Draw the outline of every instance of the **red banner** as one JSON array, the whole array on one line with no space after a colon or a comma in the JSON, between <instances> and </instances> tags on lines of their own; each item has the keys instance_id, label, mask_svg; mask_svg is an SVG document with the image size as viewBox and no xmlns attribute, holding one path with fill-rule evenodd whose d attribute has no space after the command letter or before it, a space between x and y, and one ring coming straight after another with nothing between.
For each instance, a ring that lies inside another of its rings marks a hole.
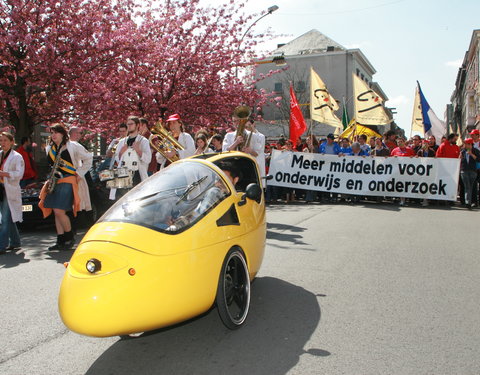
<instances>
[{"instance_id":1,"label":"red banner","mask_svg":"<svg viewBox=\"0 0 480 375\"><path fill-rule=\"evenodd\" d=\"M297 143L298 138L306 131L307 127L301 110L298 104L293 88L292 84L290 84L290 139L293 143L293 147L295 147Z\"/></svg>"}]
</instances>

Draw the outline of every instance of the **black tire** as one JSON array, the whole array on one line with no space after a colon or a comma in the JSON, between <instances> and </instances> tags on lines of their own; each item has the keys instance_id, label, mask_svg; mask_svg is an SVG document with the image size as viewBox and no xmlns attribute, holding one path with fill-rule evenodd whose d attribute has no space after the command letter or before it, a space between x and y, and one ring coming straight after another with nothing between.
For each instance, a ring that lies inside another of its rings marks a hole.
<instances>
[{"instance_id":1,"label":"black tire","mask_svg":"<svg viewBox=\"0 0 480 375\"><path fill-rule=\"evenodd\" d=\"M243 252L239 249L233 248L227 254L223 263L218 283L216 301L218 312L222 321L226 327L232 330L240 328L244 323L248 314L250 303L250 282L248 269Z\"/></svg>"}]
</instances>

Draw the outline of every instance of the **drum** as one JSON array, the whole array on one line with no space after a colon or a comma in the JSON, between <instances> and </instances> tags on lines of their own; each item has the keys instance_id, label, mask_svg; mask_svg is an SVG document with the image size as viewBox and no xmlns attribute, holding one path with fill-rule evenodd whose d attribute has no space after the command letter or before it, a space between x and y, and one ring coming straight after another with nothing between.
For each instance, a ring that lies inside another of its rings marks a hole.
<instances>
[{"instance_id":1,"label":"drum","mask_svg":"<svg viewBox=\"0 0 480 375\"><path fill-rule=\"evenodd\" d=\"M121 178L129 177L133 174L132 173L128 168L124 167L119 167L121 168L117 168L115 172L116 177Z\"/></svg>"},{"instance_id":2,"label":"drum","mask_svg":"<svg viewBox=\"0 0 480 375\"><path fill-rule=\"evenodd\" d=\"M114 179L115 178L115 174L114 170L103 170L99 172L99 177L100 181L109 181Z\"/></svg>"},{"instance_id":3,"label":"drum","mask_svg":"<svg viewBox=\"0 0 480 375\"><path fill-rule=\"evenodd\" d=\"M129 177L121 177L123 178L116 177L115 179L107 181L106 184L107 188L125 189L129 189L133 187L133 180L132 176L127 176Z\"/></svg>"}]
</instances>

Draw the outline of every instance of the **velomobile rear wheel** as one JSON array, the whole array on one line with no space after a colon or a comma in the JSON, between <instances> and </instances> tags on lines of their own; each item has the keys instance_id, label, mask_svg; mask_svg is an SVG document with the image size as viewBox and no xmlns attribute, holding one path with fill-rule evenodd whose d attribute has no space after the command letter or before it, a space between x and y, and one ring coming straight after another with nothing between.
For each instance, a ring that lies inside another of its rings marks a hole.
<instances>
[{"instance_id":1,"label":"velomobile rear wheel","mask_svg":"<svg viewBox=\"0 0 480 375\"><path fill-rule=\"evenodd\" d=\"M250 303L250 282L248 269L244 255L241 250L233 248L229 251L223 263L217 290L216 302L218 311L221 319L225 326L230 329L236 329L242 326L247 317Z\"/></svg>"}]
</instances>

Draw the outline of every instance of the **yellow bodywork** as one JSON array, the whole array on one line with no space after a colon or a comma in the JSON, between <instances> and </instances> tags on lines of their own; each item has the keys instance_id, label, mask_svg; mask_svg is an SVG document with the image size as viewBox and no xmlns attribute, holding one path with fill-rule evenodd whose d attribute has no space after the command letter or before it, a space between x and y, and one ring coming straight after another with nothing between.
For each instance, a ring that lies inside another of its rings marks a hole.
<instances>
[{"instance_id":1,"label":"yellow bodywork","mask_svg":"<svg viewBox=\"0 0 480 375\"><path fill-rule=\"evenodd\" d=\"M237 245L245 254L251 279L255 277L262 262L265 244L266 228L264 197L260 203L248 199L245 205L237 205L244 193L237 193L227 178L220 172L223 179L229 184L232 194L221 202L193 226L178 234L165 233L134 224L121 222L101 222L94 225L85 236L72 257L62 282L59 297L59 309L62 320L69 329L81 334L101 337L141 332L159 328L186 320L207 311L214 303L222 264L228 251ZM217 220L234 204L241 225L217 226ZM102 265L100 271L94 274L87 271L86 264L92 258L100 260ZM247 155L236 153L214 155L213 161L227 155ZM210 162L202 160L194 161L205 164L218 171Z\"/></svg>"}]
</instances>

